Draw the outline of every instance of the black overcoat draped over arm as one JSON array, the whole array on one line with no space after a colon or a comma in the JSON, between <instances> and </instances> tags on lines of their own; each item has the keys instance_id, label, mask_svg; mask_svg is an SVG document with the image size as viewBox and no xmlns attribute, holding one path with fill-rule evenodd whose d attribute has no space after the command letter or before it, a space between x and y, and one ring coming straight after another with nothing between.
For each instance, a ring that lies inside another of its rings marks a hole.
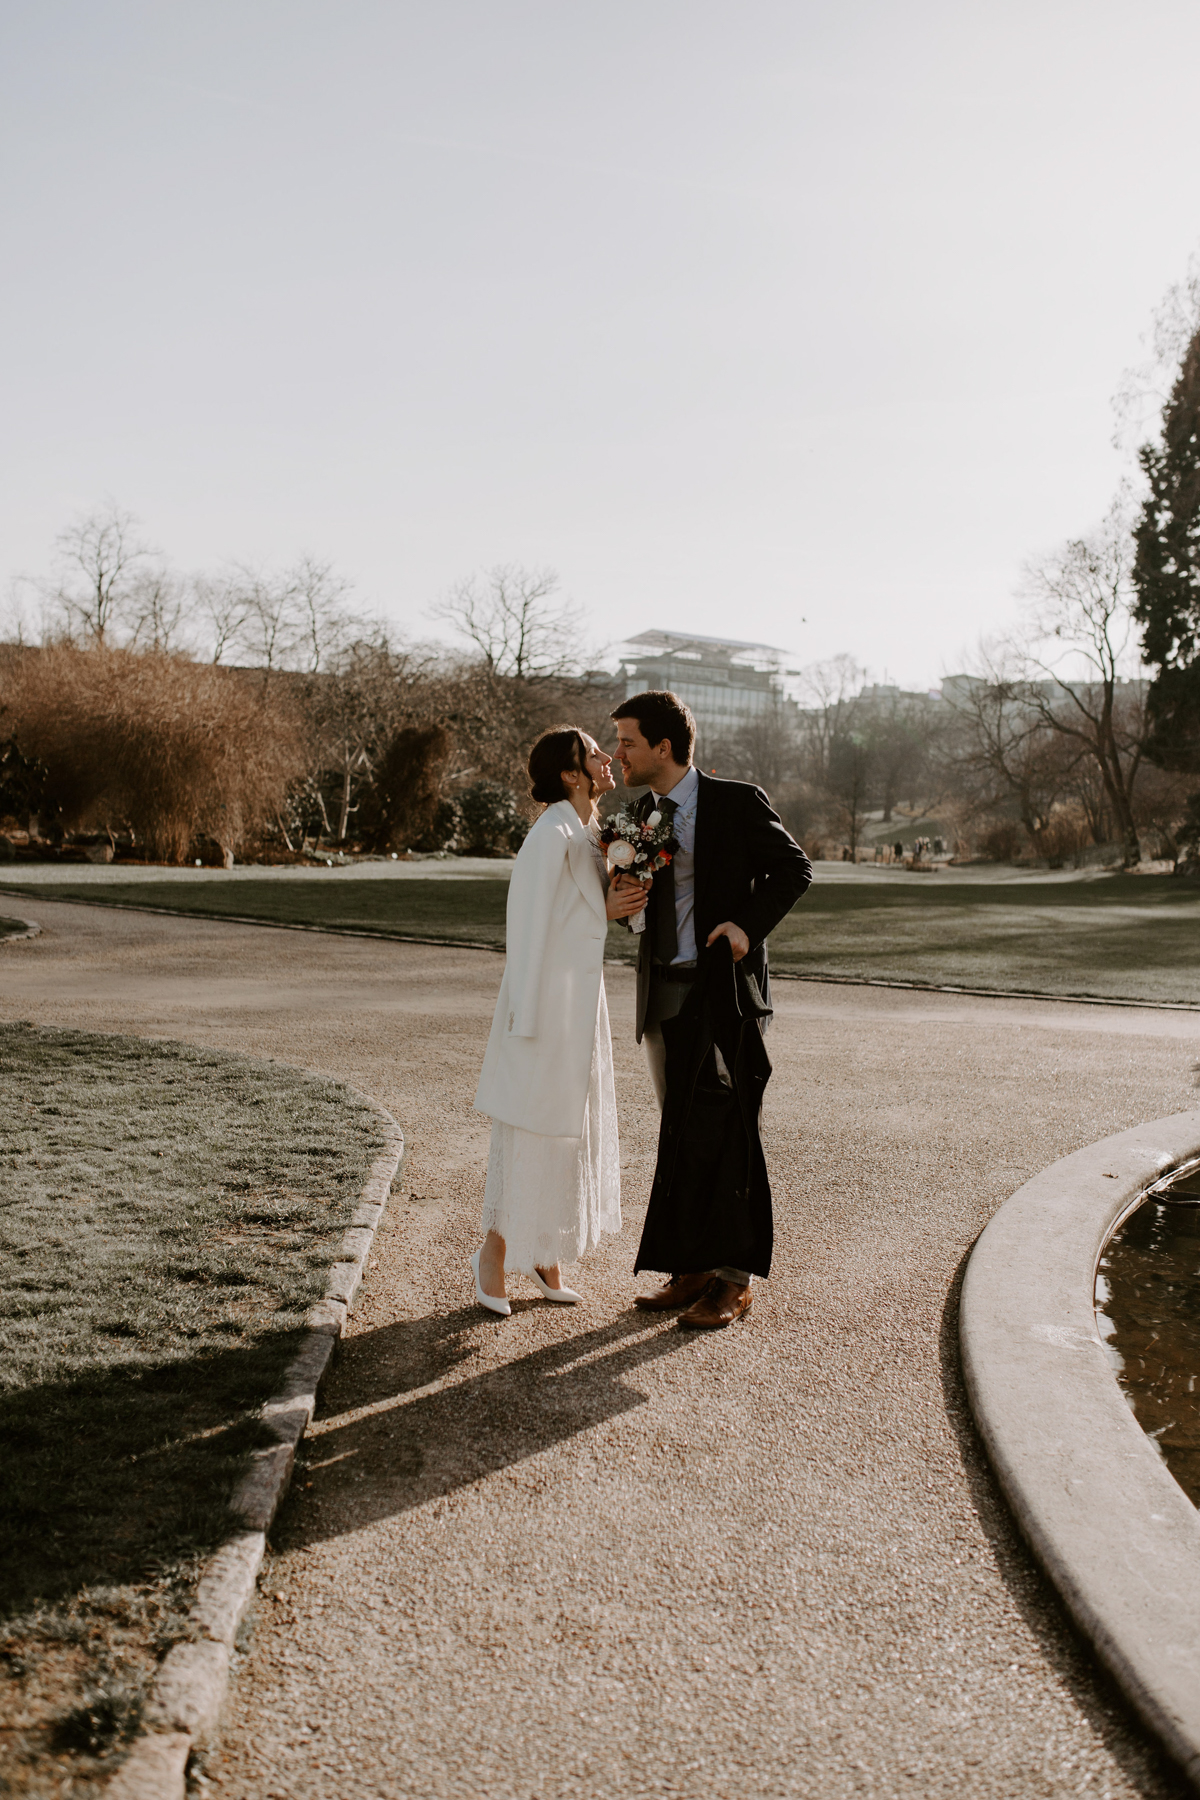
<instances>
[{"instance_id":1,"label":"black overcoat draped over arm","mask_svg":"<svg viewBox=\"0 0 1200 1800\"><path fill-rule=\"evenodd\" d=\"M667 1062L667 1096L663 1111L655 1176L635 1268L679 1274L728 1266L766 1277L769 1273L773 1246L772 1200L760 1132L761 1101L772 1070L760 1027L770 1011L744 961L734 964L727 939L719 939L679 1014L662 1023ZM713 1045L719 1048L725 1069L720 1069Z\"/></svg>"},{"instance_id":2,"label":"black overcoat draped over arm","mask_svg":"<svg viewBox=\"0 0 1200 1800\"><path fill-rule=\"evenodd\" d=\"M752 784L718 779L700 773L694 848L695 870L694 919L698 961L702 969L708 954L706 939L715 927L728 921L739 925L751 940L744 967L769 1005L769 981L765 939L812 883L812 866L807 856L785 828L763 791ZM647 1011L657 898L652 885L645 931L639 939L636 1034L640 1043Z\"/></svg>"}]
</instances>

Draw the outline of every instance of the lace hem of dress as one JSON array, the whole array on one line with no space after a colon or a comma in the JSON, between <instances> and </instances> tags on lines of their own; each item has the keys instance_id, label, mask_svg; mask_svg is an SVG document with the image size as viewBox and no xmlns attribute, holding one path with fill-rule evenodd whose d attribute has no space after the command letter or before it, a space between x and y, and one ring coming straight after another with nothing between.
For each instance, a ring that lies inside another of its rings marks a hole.
<instances>
[{"instance_id":1,"label":"lace hem of dress","mask_svg":"<svg viewBox=\"0 0 1200 1800\"><path fill-rule=\"evenodd\" d=\"M526 1274L537 1268L570 1267L599 1246L602 1233L620 1232L620 1219L613 1223L601 1222L595 1233L589 1231L586 1242L581 1244L578 1231L571 1228L539 1232L531 1236L523 1233L518 1239L511 1220L504 1217L502 1206L485 1206L481 1223L483 1231L495 1230L505 1238L505 1273Z\"/></svg>"}]
</instances>

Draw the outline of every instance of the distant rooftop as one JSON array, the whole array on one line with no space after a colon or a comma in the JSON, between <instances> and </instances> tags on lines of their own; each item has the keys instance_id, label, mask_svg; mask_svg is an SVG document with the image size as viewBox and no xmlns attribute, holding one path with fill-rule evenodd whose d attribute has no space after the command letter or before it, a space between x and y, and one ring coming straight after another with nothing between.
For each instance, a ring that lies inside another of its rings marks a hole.
<instances>
[{"instance_id":1,"label":"distant rooftop","mask_svg":"<svg viewBox=\"0 0 1200 1800\"><path fill-rule=\"evenodd\" d=\"M785 658L789 653L780 647L759 643L728 639L692 633L688 634L659 630L650 630L623 640L624 646L643 650L655 649L673 652L685 651L693 646L726 652L732 655L751 653L766 654L773 658Z\"/></svg>"}]
</instances>

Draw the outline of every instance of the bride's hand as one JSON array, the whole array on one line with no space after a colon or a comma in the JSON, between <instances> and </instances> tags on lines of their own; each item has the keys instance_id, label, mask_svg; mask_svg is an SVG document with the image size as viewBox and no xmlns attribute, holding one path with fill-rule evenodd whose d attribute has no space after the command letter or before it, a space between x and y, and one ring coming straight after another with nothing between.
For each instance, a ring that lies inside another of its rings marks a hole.
<instances>
[{"instance_id":1,"label":"bride's hand","mask_svg":"<svg viewBox=\"0 0 1200 1800\"><path fill-rule=\"evenodd\" d=\"M606 916L610 921L627 919L643 909L647 903L649 884L617 874L611 883L606 898Z\"/></svg>"}]
</instances>

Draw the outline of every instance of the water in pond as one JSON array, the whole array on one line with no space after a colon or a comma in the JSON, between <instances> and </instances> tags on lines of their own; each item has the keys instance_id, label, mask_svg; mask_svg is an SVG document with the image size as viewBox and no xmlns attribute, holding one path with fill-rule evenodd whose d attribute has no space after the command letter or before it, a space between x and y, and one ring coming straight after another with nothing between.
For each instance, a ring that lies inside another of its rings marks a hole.
<instances>
[{"instance_id":1,"label":"water in pond","mask_svg":"<svg viewBox=\"0 0 1200 1800\"><path fill-rule=\"evenodd\" d=\"M1098 1323L1122 1387L1143 1430L1155 1440L1173 1476L1196 1506L1200 1506L1200 1164L1198 1160L1154 1185L1106 1246L1098 1269L1095 1300Z\"/></svg>"}]
</instances>

